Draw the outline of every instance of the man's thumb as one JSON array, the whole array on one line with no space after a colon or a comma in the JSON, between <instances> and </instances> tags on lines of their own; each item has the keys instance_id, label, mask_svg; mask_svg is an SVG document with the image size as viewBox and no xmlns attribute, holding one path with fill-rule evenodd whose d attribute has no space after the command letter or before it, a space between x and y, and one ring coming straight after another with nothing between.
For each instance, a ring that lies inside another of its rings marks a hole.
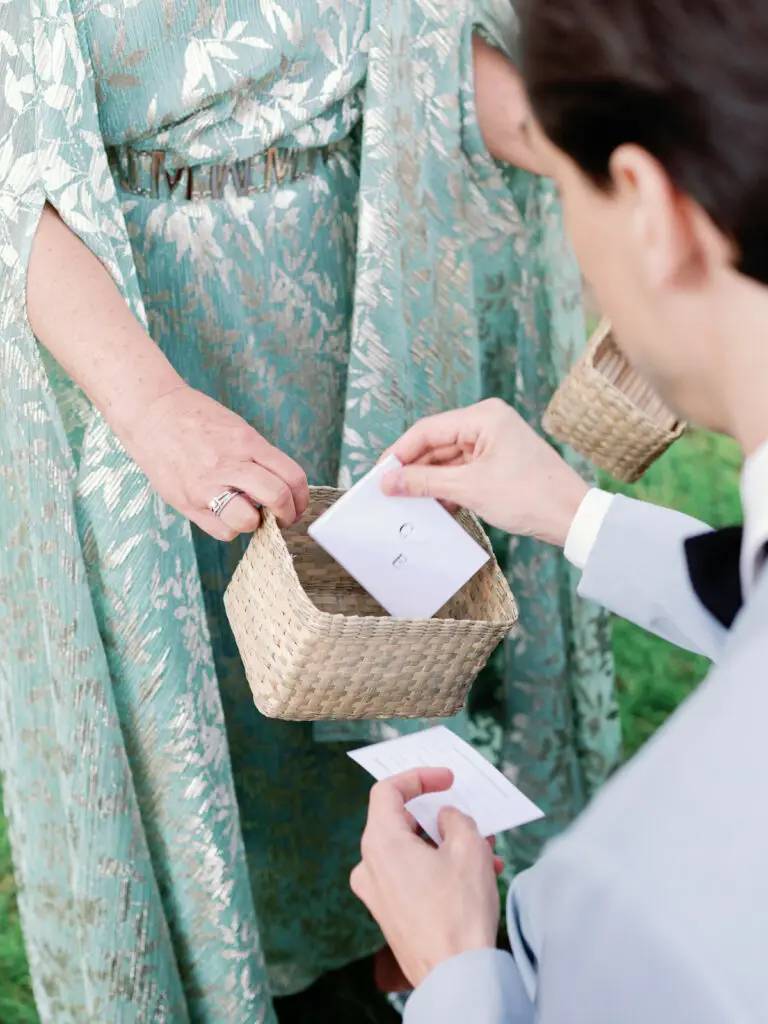
<instances>
[{"instance_id":1,"label":"man's thumb","mask_svg":"<svg viewBox=\"0 0 768 1024\"><path fill-rule=\"evenodd\" d=\"M469 466L442 467L425 464L416 464L400 468L386 475L382 482L382 489L385 494L392 496L403 496L417 498L430 498L460 506L464 505L466 496L466 485L465 476L469 469Z\"/></svg>"},{"instance_id":2,"label":"man's thumb","mask_svg":"<svg viewBox=\"0 0 768 1024\"><path fill-rule=\"evenodd\" d=\"M453 807L447 806L440 811L438 826L440 834L444 841L454 841L462 836L477 839L478 835L477 825L474 820Z\"/></svg>"}]
</instances>

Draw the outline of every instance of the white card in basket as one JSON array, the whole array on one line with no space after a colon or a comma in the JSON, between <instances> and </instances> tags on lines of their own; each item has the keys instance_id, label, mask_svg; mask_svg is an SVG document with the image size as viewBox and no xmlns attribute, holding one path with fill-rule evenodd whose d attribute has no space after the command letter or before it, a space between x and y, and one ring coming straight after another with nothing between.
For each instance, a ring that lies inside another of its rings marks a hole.
<instances>
[{"instance_id":1,"label":"white card in basket","mask_svg":"<svg viewBox=\"0 0 768 1024\"><path fill-rule=\"evenodd\" d=\"M386 497L381 490L381 477L401 464L392 455L364 477L309 527L309 535L338 561L357 582L395 619L430 619L489 561L489 555L436 500L420 498Z\"/></svg>"}]
</instances>

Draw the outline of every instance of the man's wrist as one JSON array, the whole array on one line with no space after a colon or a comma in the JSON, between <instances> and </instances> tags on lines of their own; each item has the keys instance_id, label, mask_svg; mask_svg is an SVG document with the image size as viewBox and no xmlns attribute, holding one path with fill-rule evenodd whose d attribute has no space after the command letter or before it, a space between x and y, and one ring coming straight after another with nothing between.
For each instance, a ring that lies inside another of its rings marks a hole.
<instances>
[{"instance_id":1,"label":"man's wrist","mask_svg":"<svg viewBox=\"0 0 768 1024\"><path fill-rule=\"evenodd\" d=\"M588 484L554 452L557 461L549 466L546 478L540 481L536 492L539 496L537 515L530 528L524 532L561 549L565 546L572 524L585 497L590 489Z\"/></svg>"}]
</instances>

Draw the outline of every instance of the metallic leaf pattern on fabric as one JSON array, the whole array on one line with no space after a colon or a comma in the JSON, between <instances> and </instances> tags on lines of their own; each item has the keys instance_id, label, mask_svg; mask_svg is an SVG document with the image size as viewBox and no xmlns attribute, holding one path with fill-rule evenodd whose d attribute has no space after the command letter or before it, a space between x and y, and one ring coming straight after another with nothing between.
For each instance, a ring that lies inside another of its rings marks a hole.
<instances>
[{"instance_id":1,"label":"metallic leaf pattern on fabric","mask_svg":"<svg viewBox=\"0 0 768 1024\"><path fill-rule=\"evenodd\" d=\"M44 1022L273 1022L272 996L298 990L324 971L371 952L382 940L347 886L365 814L368 780L345 757L345 744L396 733L414 723L298 725L264 720L255 711L222 610L222 593L242 548L201 537L159 500L98 414L33 339L24 309L27 262L42 206L47 199L107 267L131 306L188 381L227 404L301 462L315 483L350 482L417 416L501 391L535 420L582 337L577 278L550 187L522 173L502 174L482 149L472 111L470 33L476 23L495 38L506 11L420 0L262 0L256 5L240 0L4 0L0 5L0 371L4 386L0 404L0 757L28 952L40 1017ZM509 645L507 689L493 725L503 765L550 811L550 831L568 820L614 764L618 740L602 617L576 600L561 557L531 545L511 548L509 571L524 612L524 633ZM230 176L214 198L117 192L106 151L123 147L164 154L163 175L247 162L278 149L332 148L327 161L279 187L246 192ZM515 857L533 857L541 836L516 837ZM363 141L337 148L359 130Z\"/></svg>"}]
</instances>

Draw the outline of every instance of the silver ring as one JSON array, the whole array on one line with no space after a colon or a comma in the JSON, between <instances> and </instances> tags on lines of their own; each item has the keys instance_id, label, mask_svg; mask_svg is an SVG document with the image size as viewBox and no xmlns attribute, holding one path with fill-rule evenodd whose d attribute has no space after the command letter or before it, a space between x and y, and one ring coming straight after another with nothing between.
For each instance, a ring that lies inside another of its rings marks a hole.
<instances>
[{"instance_id":1,"label":"silver ring","mask_svg":"<svg viewBox=\"0 0 768 1024\"><path fill-rule=\"evenodd\" d=\"M221 517L221 515L230 502L235 498L241 496L242 492L234 489L228 488L216 497L209 503L208 508L217 519Z\"/></svg>"}]
</instances>

